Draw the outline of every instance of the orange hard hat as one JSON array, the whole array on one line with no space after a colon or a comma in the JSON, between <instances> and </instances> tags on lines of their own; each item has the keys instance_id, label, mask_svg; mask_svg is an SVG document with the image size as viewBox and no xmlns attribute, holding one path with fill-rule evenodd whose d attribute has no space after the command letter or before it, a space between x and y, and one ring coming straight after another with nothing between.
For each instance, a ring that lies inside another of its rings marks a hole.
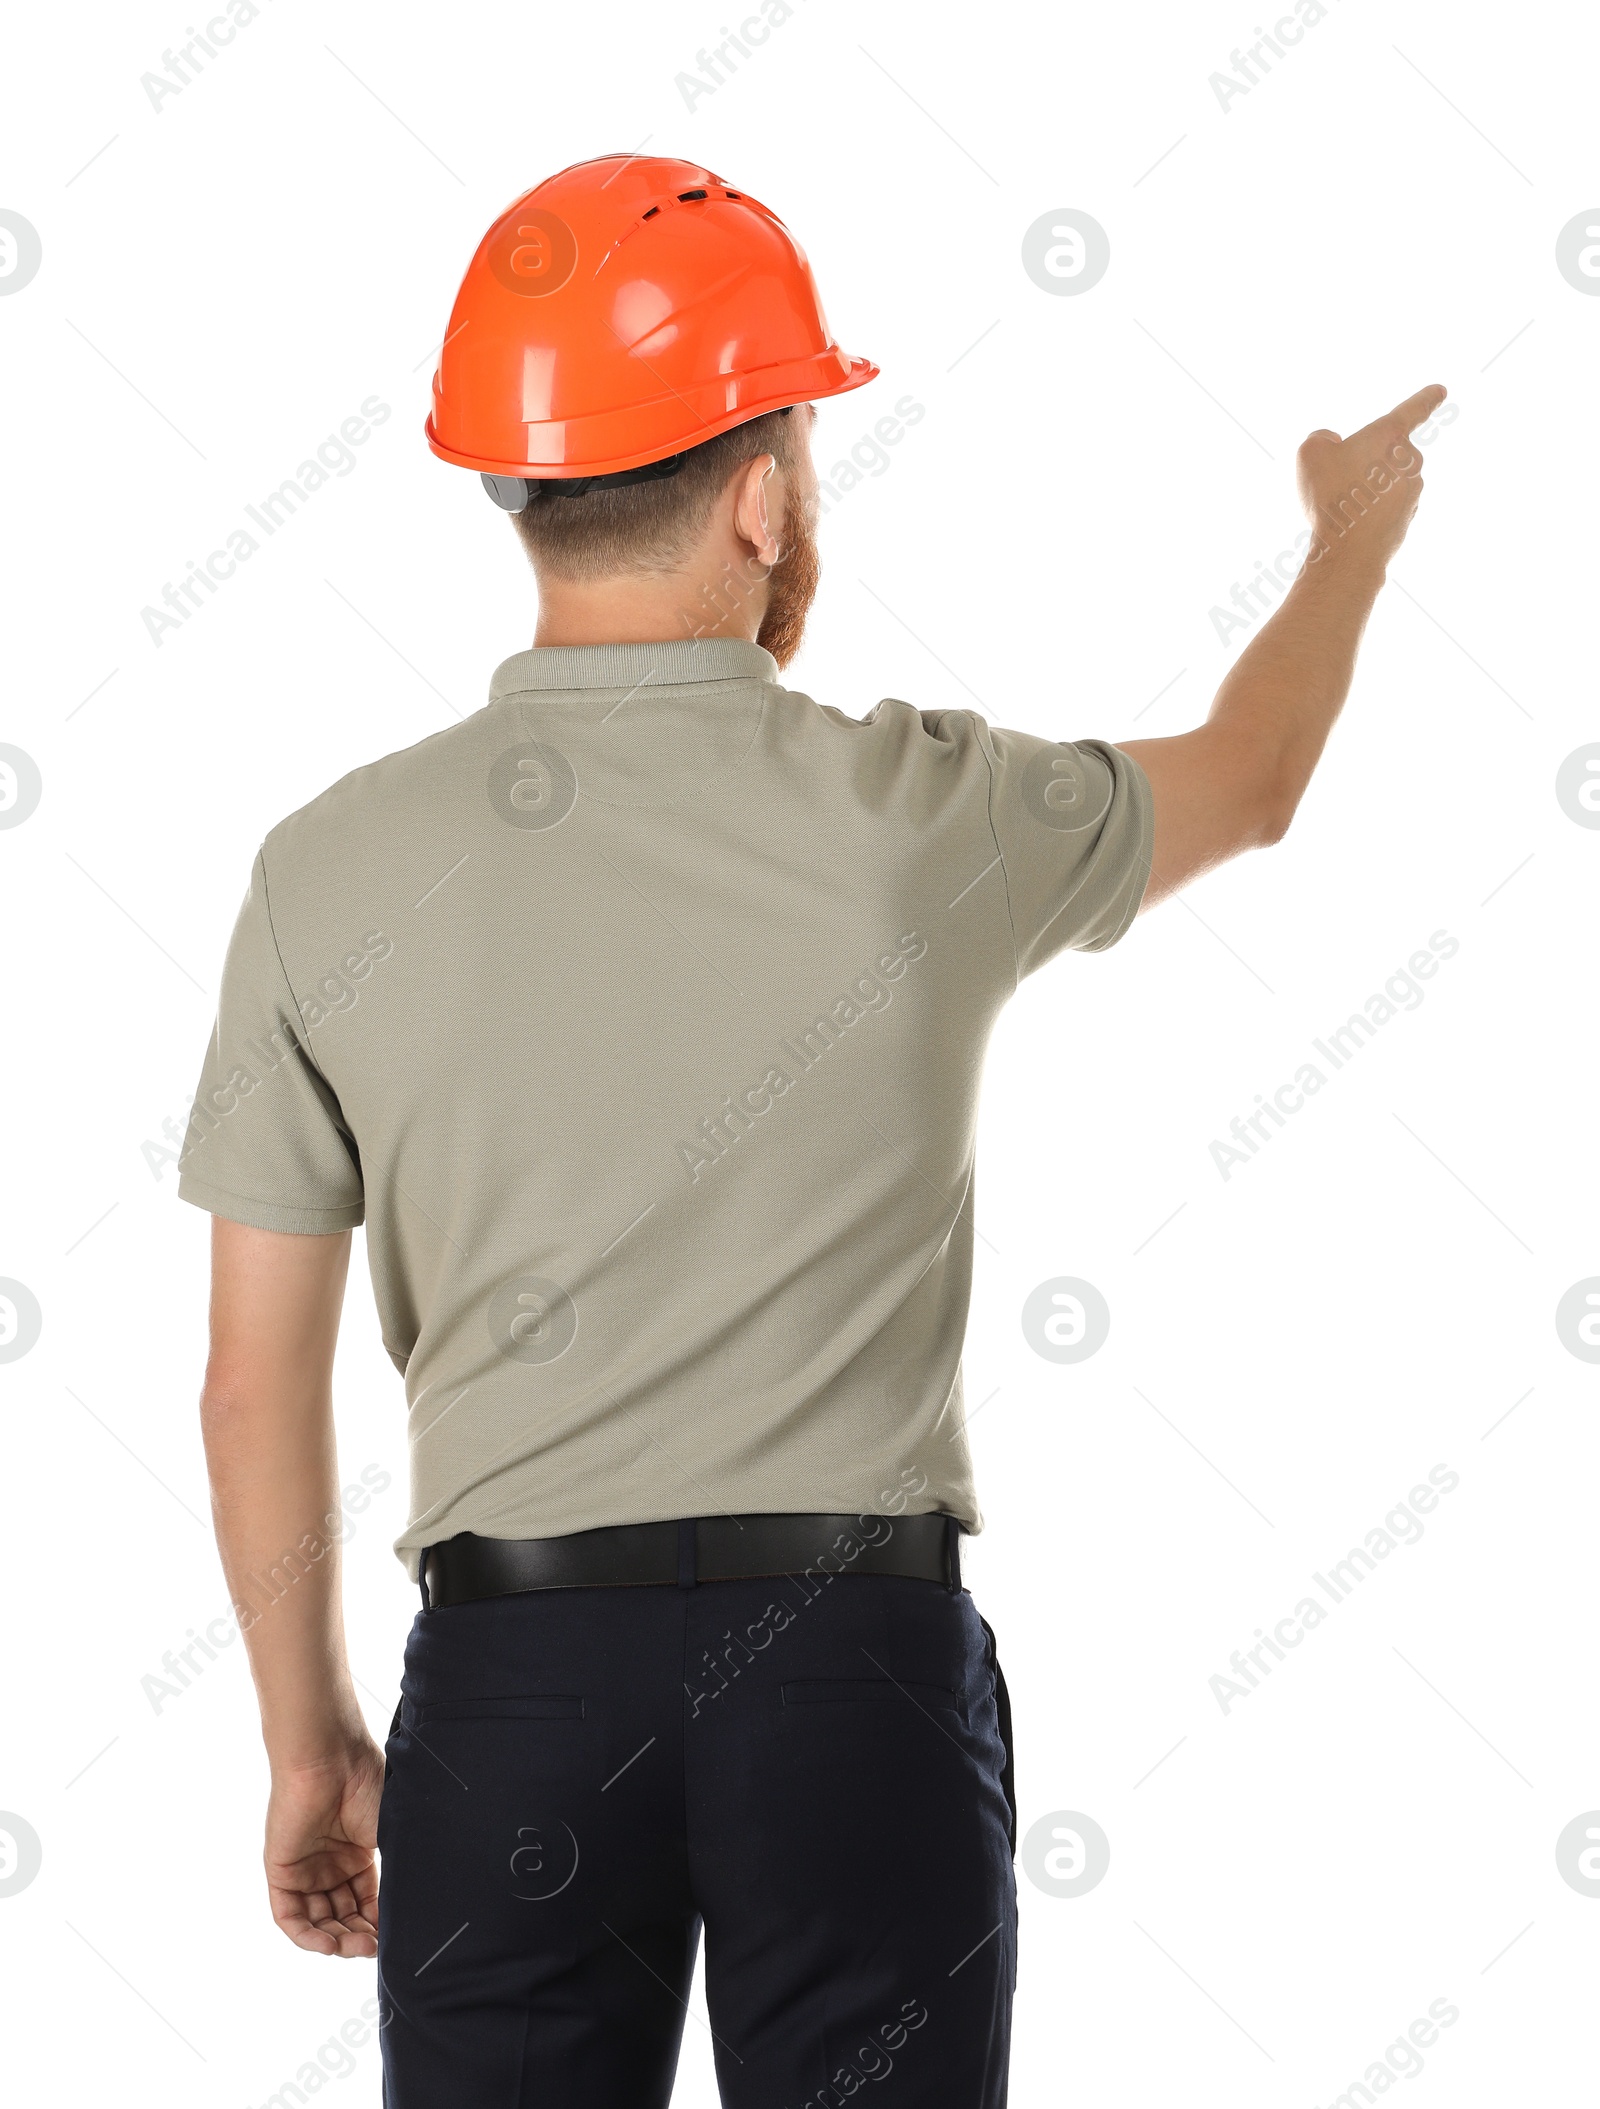
<instances>
[{"instance_id":1,"label":"orange hard hat","mask_svg":"<svg viewBox=\"0 0 1600 2109\"><path fill-rule=\"evenodd\" d=\"M876 377L876 365L845 353L831 337L807 258L791 233L771 210L702 167L672 158L611 155L574 165L527 191L497 219L477 248L458 291L435 377L426 437L437 456L480 472L496 501L519 510L532 482L597 478L667 463L694 445L768 411L846 392Z\"/></svg>"}]
</instances>

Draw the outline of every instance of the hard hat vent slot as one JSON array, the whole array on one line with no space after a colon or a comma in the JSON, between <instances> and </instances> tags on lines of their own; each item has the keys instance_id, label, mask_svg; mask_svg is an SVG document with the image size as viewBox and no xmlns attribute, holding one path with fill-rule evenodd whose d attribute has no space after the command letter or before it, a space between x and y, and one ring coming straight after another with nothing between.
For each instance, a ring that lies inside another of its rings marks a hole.
<instances>
[{"instance_id":1,"label":"hard hat vent slot","mask_svg":"<svg viewBox=\"0 0 1600 2109\"><path fill-rule=\"evenodd\" d=\"M661 211L661 207L657 206L651 208L643 214L642 218L646 220L655 216Z\"/></svg>"},{"instance_id":2,"label":"hard hat vent slot","mask_svg":"<svg viewBox=\"0 0 1600 2109\"><path fill-rule=\"evenodd\" d=\"M678 194L678 202L684 202L704 200L709 195L705 189L695 189Z\"/></svg>"},{"instance_id":3,"label":"hard hat vent slot","mask_svg":"<svg viewBox=\"0 0 1600 2109\"><path fill-rule=\"evenodd\" d=\"M742 194L731 190L724 190L724 197L730 200L742 201Z\"/></svg>"}]
</instances>

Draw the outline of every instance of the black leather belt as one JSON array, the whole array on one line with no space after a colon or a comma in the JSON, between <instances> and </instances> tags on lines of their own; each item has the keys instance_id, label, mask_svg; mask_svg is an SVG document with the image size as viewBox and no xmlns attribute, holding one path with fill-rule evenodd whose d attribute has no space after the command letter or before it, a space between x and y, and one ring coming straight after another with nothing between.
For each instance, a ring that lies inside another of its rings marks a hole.
<instances>
[{"instance_id":1,"label":"black leather belt","mask_svg":"<svg viewBox=\"0 0 1600 2109\"><path fill-rule=\"evenodd\" d=\"M420 1560L424 1608L448 1607L488 1597L536 1590L593 1586L675 1585L688 1588L704 1581L783 1575L873 1574L927 1580L960 1590L959 1523L942 1513L904 1516L779 1513L738 1517L720 1516L601 1528L560 1537L510 1540L463 1533L426 1549Z\"/></svg>"}]
</instances>

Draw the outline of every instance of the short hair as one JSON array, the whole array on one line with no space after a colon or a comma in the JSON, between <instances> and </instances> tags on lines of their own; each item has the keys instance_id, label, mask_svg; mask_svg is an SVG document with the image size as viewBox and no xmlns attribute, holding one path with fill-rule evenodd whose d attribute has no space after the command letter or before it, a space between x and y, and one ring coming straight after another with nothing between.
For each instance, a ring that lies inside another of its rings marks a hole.
<instances>
[{"instance_id":1,"label":"short hair","mask_svg":"<svg viewBox=\"0 0 1600 2109\"><path fill-rule=\"evenodd\" d=\"M779 410L757 416L685 451L679 469L671 476L569 496L536 495L512 519L535 569L565 580L576 581L669 569L683 557L706 527L716 502L737 470L761 455L772 454L782 469L794 462L796 419Z\"/></svg>"}]
</instances>

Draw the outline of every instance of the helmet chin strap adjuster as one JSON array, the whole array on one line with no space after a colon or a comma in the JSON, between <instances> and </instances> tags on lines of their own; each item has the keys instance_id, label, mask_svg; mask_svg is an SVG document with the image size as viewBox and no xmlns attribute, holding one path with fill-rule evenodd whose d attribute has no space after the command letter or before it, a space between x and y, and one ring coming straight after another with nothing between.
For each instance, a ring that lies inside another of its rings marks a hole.
<instances>
[{"instance_id":1,"label":"helmet chin strap adjuster","mask_svg":"<svg viewBox=\"0 0 1600 2109\"><path fill-rule=\"evenodd\" d=\"M526 507L532 486L526 478L482 473L481 480L483 487L495 504L508 513L519 513Z\"/></svg>"},{"instance_id":2,"label":"helmet chin strap adjuster","mask_svg":"<svg viewBox=\"0 0 1600 2109\"><path fill-rule=\"evenodd\" d=\"M593 490L616 488L664 479L676 474L685 457L683 451L661 460L627 471L603 475L537 479L482 473L482 484L495 504L507 512L518 513L535 500L582 496Z\"/></svg>"},{"instance_id":3,"label":"helmet chin strap adjuster","mask_svg":"<svg viewBox=\"0 0 1600 2109\"><path fill-rule=\"evenodd\" d=\"M625 487L668 478L676 474L684 462L688 449L631 470L571 478L531 478L481 473L481 483L494 504L510 514L521 513L533 500L581 496L591 491ZM785 404L778 414L788 415L794 406Z\"/></svg>"}]
</instances>

